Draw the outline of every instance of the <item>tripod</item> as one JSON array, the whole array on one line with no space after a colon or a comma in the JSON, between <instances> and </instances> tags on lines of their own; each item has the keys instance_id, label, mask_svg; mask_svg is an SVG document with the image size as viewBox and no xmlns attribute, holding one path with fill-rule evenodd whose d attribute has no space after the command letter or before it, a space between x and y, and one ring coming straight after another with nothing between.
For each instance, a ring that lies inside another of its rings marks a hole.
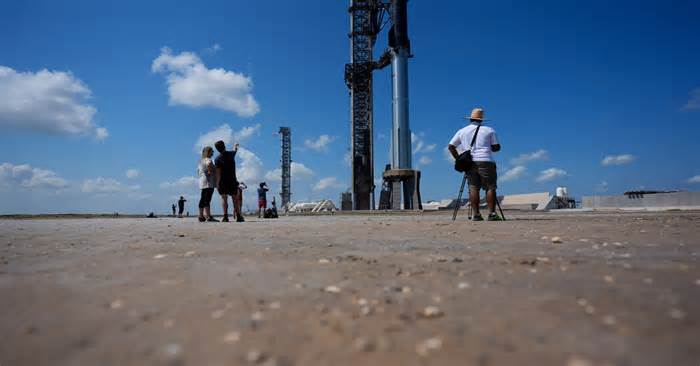
<instances>
[{"instance_id":1,"label":"tripod","mask_svg":"<svg viewBox=\"0 0 700 366\"><path fill-rule=\"evenodd\" d=\"M465 184L467 180L467 174L465 171L462 181L455 208L454 208L452 221L455 221L459 210L461 205L461 200L463 193ZM506 218L501 207L497 194L496 195L496 204L500 212L502 220L506 222ZM468 219L472 219L472 206L470 201L469 204Z\"/></svg>"}]
</instances>

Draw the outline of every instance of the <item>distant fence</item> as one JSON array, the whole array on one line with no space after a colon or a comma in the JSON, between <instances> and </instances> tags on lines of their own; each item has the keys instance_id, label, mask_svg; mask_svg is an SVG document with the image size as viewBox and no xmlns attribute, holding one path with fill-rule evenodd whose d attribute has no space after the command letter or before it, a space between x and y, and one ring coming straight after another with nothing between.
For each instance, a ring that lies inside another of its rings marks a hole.
<instances>
[{"instance_id":1,"label":"distant fence","mask_svg":"<svg viewBox=\"0 0 700 366\"><path fill-rule=\"evenodd\" d=\"M639 194L635 195L605 196L583 196L582 203L583 208L596 209L700 209L700 192L673 192L671 193Z\"/></svg>"}]
</instances>

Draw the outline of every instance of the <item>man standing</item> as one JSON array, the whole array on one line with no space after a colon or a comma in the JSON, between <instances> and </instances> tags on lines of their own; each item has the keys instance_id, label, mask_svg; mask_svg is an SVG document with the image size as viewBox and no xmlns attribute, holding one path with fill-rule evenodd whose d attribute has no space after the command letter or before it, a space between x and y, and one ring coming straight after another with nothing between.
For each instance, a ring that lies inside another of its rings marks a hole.
<instances>
[{"instance_id":1,"label":"man standing","mask_svg":"<svg viewBox=\"0 0 700 366\"><path fill-rule=\"evenodd\" d=\"M488 221L499 221L503 219L496 214L495 208L496 204L497 175L496 166L492 156L492 152L498 152L501 148L494 129L488 126L483 126L484 112L482 108L474 108L469 118L470 124L459 130L449 142L448 148L453 158L457 159L460 153L470 150L473 162L471 169L466 173L469 181L469 201L474 213L472 221L483 221L479 208L480 199L479 194L482 187L487 191L486 198L489 210ZM471 144L476 132L476 138L472 147Z\"/></svg>"},{"instance_id":2,"label":"man standing","mask_svg":"<svg viewBox=\"0 0 700 366\"><path fill-rule=\"evenodd\" d=\"M184 205L187 200L185 200L183 196L180 196L179 200L178 201L178 217L180 217L181 218L184 211Z\"/></svg>"},{"instance_id":3,"label":"man standing","mask_svg":"<svg viewBox=\"0 0 700 366\"><path fill-rule=\"evenodd\" d=\"M228 215L228 196L231 196L232 203L234 206L234 210L238 213L236 222L243 222L244 220L239 206L237 206L239 201L235 199L237 197L239 184L236 177L235 156L238 150L239 145L235 143L233 151L226 151L226 147L224 142L220 140L215 143L215 147L219 153L215 160L217 188L222 199L222 207L224 214L222 222L229 222Z\"/></svg>"},{"instance_id":4,"label":"man standing","mask_svg":"<svg viewBox=\"0 0 700 366\"><path fill-rule=\"evenodd\" d=\"M258 217L261 218L264 213L266 209L266 194L269 189L266 185L266 183L264 182L260 182L258 190L257 188L258 200Z\"/></svg>"}]
</instances>

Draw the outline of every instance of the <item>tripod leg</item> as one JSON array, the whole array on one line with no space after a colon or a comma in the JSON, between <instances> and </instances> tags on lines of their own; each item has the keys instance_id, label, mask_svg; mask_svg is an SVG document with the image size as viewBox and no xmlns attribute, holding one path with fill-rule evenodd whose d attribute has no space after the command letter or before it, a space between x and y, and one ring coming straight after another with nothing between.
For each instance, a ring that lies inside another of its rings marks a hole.
<instances>
[{"instance_id":1,"label":"tripod leg","mask_svg":"<svg viewBox=\"0 0 700 366\"><path fill-rule=\"evenodd\" d=\"M496 193L496 203L501 215L501 218L505 221L506 221L506 217L504 216L503 211L501 207L500 202L498 198L498 196Z\"/></svg>"},{"instance_id":2,"label":"tripod leg","mask_svg":"<svg viewBox=\"0 0 700 366\"><path fill-rule=\"evenodd\" d=\"M463 178L458 196L453 215L452 221L455 221L456 219L457 214L461 204L461 197L462 197L465 184L467 177L465 172L465 174Z\"/></svg>"}]
</instances>

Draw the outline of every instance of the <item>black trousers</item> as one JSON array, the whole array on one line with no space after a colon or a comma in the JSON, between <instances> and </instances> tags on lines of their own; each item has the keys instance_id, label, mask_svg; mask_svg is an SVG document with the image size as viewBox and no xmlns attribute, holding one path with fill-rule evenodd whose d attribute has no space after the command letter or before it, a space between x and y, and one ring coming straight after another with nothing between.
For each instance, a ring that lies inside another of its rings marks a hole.
<instances>
[{"instance_id":1,"label":"black trousers","mask_svg":"<svg viewBox=\"0 0 700 366\"><path fill-rule=\"evenodd\" d=\"M210 203L214 192L214 188L204 188L206 189L201 189L201 194L199 204L199 208L206 208L210 207Z\"/></svg>"}]
</instances>

